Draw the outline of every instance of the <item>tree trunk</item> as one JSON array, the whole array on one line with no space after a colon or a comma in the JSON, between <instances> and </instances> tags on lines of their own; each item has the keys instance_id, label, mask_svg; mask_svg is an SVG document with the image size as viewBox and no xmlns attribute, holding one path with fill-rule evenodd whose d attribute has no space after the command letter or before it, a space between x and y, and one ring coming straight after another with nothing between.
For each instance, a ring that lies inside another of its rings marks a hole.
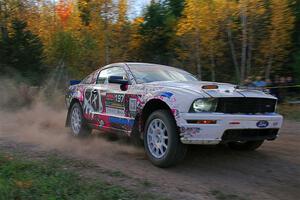
<instances>
[{"instance_id":1,"label":"tree trunk","mask_svg":"<svg viewBox=\"0 0 300 200\"><path fill-rule=\"evenodd\" d=\"M202 68L201 64L200 51L200 35L199 30L197 30L196 39L196 61L197 71L197 75L200 80L202 79Z\"/></svg>"},{"instance_id":2,"label":"tree trunk","mask_svg":"<svg viewBox=\"0 0 300 200\"><path fill-rule=\"evenodd\" d=\"M1 34L3 38L3 39L7 40L8 38L7 22L8 14L7 9L7 5L5 3L1 2L0 3L0 24Z\"/></svg>"},{"instance_id":3,"label":"tree trunk","mask_svg":"<svg viewBox=\"0 0 300 200\"><path fill-rule=\"evenodd\" d=\"M108 1L106 0L105 2L104 13L105 17L104 22L104 38L105 54L105 64L109 64L110 62L110 44L109 37L108 22L109 24L108 19L108 12L109 14L108 5Z\"/></svg>"},{"instance_id":4,"label":"tree trunk","mask_svg":"<svg viewBox=\"0 0 300 200\"><path fill-rule=\"evenodd\" d=\"M241 61L241 70L240 79L243 80L245 79L246 65L247 47L247 39L248 41L247 34L247 9L246 0L243 0L242 3L241 17L242 29L242 44Z\"/></svg>"},{"instance_id":5,"label":"tree trunk","mask_svg":"<svg viewBox=\"0 0 300 200\"><path fill-rule=\"evenodd\" d=\"M216 67L214 55L211 53L210 54L211 68L211 80L214 81L215 81L215 71Z\"/></svg>"},{"instance_id":6,"label":"tree trunk","mask_svg":"<svg viewBox=\"0 0 300 200\"><path fill-rule=\"evenodd\" d=\"M246 77L249 76L250 72L251 74L252 62L252 55L253 43L253 39L252 30L249 35L248 47L247 56L247 66Z\"/></svg>"},{"instance_id":7,"label":"tree trunk","mask_svg":"<svg viewBox=\"0 0 300 200\"><path fill-rule=\"evenodd\" d=\"M269 57L267 67L265 69L265 80L270 79L271 70L273 62L273 56L272 53Z\"/></svg>"},{"instance_id":8,"label":"tree trunk","mask_svg":"<svg viewBox=\"0 0 300 200\"><path fill-rule=\"evenodd\" d=\"M232 33L231 29L230 29L227 24L227 31L228 41L230 48L232 58L235 70L236 78L236 79L239 84L240 80L240 72L239 68L236 54L235 47L232 37ZM231 22L231 20L228 20L228 24L232 23Z\"/></svg>"}]
</instances>

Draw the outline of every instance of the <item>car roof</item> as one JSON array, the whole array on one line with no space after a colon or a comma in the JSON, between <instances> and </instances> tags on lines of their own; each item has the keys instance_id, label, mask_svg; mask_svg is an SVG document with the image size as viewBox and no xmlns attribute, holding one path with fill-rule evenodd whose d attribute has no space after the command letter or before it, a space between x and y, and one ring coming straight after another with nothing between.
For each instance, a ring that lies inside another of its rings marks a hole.
<instances>
[{"instance_id":1,"label":"car roof","mask_svg":"<svg viewBox=\"0 0 300 200\"><path fill-rule=\"evenodd\" d=\"M129 66L133 66L146 67L146 66L149 67L147 66L151 67L149 66L154 67L171 67L169 66L159 64L149 63L145 63L133 62L129 62L127 63L123 63Z\"/></svg>"},{"instance_id":2,"label":"car roof","mask_svg":"<svg viewBox=\"0 0 300 200\"><path fill-rule=\"evenodd\" d=\"M141 67L141 68L145 67L158 68L156 69L161 68L165 68L166 70L166 68L171 70L172 69L174 70L185 71L179 68L169 66L165 65L150 63L134 62L121 62L119 63L113 63L103 67L103 69L114 66L115 65L127 65L129 67Z\"/></svg>"},{"instance_id":3,"label":"car roof","mask_svg":"<svg viewBox=\"0 0 300 200\"><path fill-rule=\"evenodd\" d=\"M132 67L145 68L151 67L153 70L157 69L174 70L183 72L188 73L188 72L182 69L165 65L151 63L133 62L121 62L117 63L113 63L105 66L99 69L100 70L101 70L116 66L128 66L129 68Z\"/></svg>"},{"instance_id":4,"label":"car roof","mask_svg":"<svg viewBox=\"0 0 300 200\"><path fill-rule=\"evenodd\" d=\"M104 68L109 67L116 65L121 65L134 66L132 65L137 66L143 67L148 66L158 66L171 67L169 66L158 64L150 63L134 62L120 62L118 63L112 63L105 66L104 67Z\"/></svg>"}]
</instances>

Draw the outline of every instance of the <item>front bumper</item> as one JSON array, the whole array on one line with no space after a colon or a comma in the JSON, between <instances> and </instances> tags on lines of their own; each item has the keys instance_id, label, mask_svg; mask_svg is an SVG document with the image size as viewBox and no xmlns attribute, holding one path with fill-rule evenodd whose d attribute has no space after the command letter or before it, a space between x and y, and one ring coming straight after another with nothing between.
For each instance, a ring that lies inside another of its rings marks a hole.
<instances>
[{"instance_id":1,"label":"front bumper","mask_svg":"<svg viewBox=\"0 0 300 200\"><path fill-rule=\"evenodd\" d=\"M228 132L233 133L238 132L239 136L244 136L245 140L274 139L277 137L278 130L281 128L283 120L282 116L278 114L258 115L241 115L233 114L211 113L181 113L180 115L182 118L180 125L179 124L180 130L181 142L185 144L217 144L223 141L225 142L228 141ZM217 120L216 124L197 124L189 123L186 121L192 121L195 120ZM260 121L268 121L268 126L260 129L256 124ZM234 141L234 136L230 138ZM253 138L252 135L252 131L253 129ZM235 138L238 140L238 137Z\"/></svg>"}]
</instances>

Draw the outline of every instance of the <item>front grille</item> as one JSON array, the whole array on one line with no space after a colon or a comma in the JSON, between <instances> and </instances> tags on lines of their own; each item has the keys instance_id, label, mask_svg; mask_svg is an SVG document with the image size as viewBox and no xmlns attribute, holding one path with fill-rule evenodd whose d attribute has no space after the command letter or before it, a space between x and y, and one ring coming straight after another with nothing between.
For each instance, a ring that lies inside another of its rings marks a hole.
<instances>
[{"instance_id":1,"label":"front grille","mask_svg":"<svg viewBox=\"0 0 300 200\"><path fill-rule=\"evenodd\" d=\"M274 140L277 136L279 129L230 129L225 131L222 137L222 141L228 142L233 141L246 141L265 140Z\"/></svg>"},{"instance_id":2,"label":"front grille","mask_svg":"<svg viewBox=\"0 0 300 200\"><path fill-rule=\"evenodd\" d=\"M218 104L216 109L216 113L217 112L232 114L239 114L237 113L246 114L250 114L267 113L271 113L275 112L276 104L276 99L258 98L246 98L244 97L240 98L234 97L236 98L218 98Z\"/></svg>"}]
</instances>

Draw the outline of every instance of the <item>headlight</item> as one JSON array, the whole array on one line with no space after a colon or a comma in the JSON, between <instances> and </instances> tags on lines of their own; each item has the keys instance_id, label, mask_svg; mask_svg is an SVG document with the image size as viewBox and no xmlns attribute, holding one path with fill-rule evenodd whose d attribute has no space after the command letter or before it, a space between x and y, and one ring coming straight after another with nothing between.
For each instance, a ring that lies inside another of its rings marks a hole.
<instances>
[{"instance_id":1,"label":"headlight","mask_svg":"<svg viewBox=\"0 0 300 200\"><path fill-rule=\"evenodd\" d=\"M213 98L206 98L204 99L198 99L194 101L191 107L190 111L193 112L214 112L216 110L217 104L217 100Z\"/></svg>"}]
</instances>

